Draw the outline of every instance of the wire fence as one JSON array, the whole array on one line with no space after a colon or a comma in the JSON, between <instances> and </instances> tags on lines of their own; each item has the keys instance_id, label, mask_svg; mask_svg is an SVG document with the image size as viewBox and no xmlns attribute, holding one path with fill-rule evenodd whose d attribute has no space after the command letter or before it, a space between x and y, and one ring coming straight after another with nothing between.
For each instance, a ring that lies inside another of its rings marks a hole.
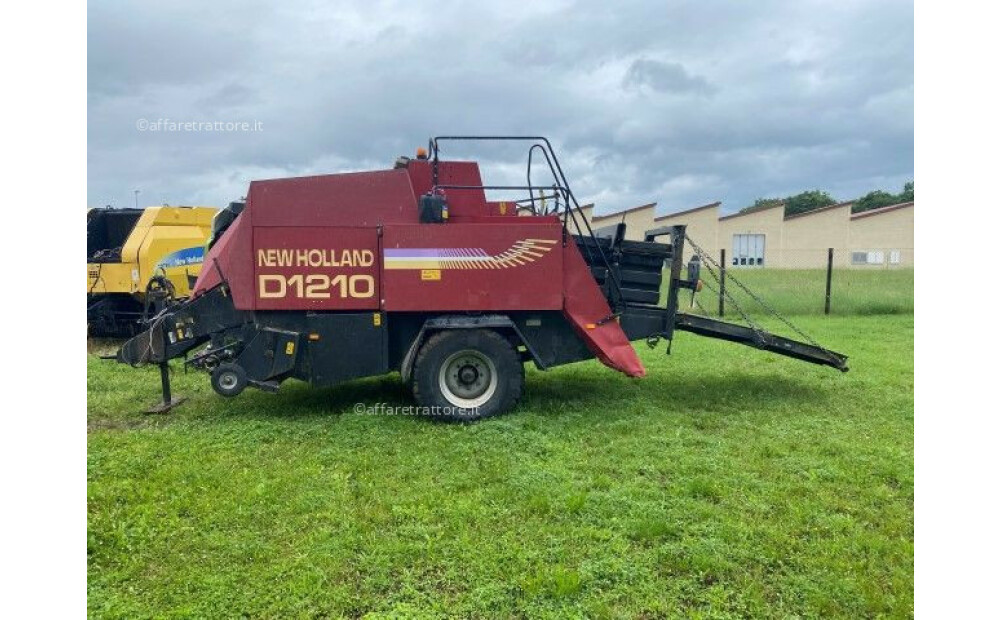
<instances>
[{"instance_id":1,"label":"wire fence","mask_svg":"<svg viewBox=\"0 0 1000 620\"><path fill-rule=\"evenodd\" d=\"M761 252L756 255L734 257L731 252L722 251L710 261L703 259L700 277L704 284L702 291L693 296L685 292L681 297L681 310L717 317L739 317L744 313L754 317L767 314L765 304L784 315L852 315L911 314L914 308L913 248L883 248L852 251L834 249L818 250L782 250L778 253Z\"/></svg>"}]
</instances>

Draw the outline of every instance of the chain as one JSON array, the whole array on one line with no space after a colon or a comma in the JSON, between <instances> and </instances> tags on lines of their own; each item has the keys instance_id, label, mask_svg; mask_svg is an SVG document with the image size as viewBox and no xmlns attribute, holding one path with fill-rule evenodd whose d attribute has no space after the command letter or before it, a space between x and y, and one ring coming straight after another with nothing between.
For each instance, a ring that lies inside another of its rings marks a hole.
<instances>
[{"instance_id":1,"label":"chain","mask_svg":"<svg viewBox=\"0 0 1000 620\"><path fill-rule=\"evenodd\" d=\"M752 329L759 339L766 340L767 331L753 320L750 316L739 304L732 295L726 292L725 296L747 324ZM695 249L696 253L709 259L710 263L703 261L703 264L711 275L714 280L719 286L719 290L714 289L711 285L703 281L703 285L718 296L722 289L720 277L712 267L712 265L718 266L719 264L704 254L702 250L691 242L692 245ZM700 304L700 302L696 302L703 312L709 314Z\"/></svg>"},{"instance_id":2,"label":"chain","mask_svg":"<svg viewBox=\"0 0 1000 620\"><path fill-rule=\"evenodd\" d=\"M701 305L700 300L699 302L696 296L693 300L694 304L702 314L708 316L709 314L708 310Z\"/></svg>"},{"instance_id":3,"label":"chain","mask_svg":"<svg viewBox=\"0 0 1000 620\"><path fill-rule=\"evenodd\" d=\"M827 350L810 336L787 319L760 297L754 293L735 277L730 274L728 277L733 283L773 316L810 344L825 351ZM722 269L718 262L695 243L689 236L685 235L687 241L702 260L704 264L710 264ZM762 328L756 325L740 307L730 293L726 291L725 296L733 305L754 331L760 335ZM718 283L719 278L710 267L709 271Z\"/></svg>"}]
</instances>

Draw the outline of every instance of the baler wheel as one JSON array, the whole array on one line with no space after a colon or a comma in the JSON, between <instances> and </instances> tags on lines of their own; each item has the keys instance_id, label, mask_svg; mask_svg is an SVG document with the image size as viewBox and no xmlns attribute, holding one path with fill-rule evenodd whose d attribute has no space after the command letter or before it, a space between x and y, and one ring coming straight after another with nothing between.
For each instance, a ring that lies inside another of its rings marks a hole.
<instances>
[{"instance_id":1,"label":"baler wheel","mask_svg":"<svg viewBox=\"0 0 1000 620\"><path fill-rule=\"evenodd\" d=\"M509 341L498 333L487 329L456 329L437 333L430 337L419 350L414 366L412 384L413 393L418 404L430 408L431 415L438 418L456 421L473 421L505 413L515 405L523 392L524 380L524 366L516 351Z\"/></svg>"},{"instance_id":2,"label":"baler wheel","mask_svg":"<svg viewBox=\"0 0 1000 620\"><path fill-rule=\"evenodd\" d=\"M234 397L241 393L247 385L247 378L245 370L237 364L231 363L223 363L218 366L212 371L211 380L212 387L216 393L226 397Z\"/></svg>"}]
</instances>

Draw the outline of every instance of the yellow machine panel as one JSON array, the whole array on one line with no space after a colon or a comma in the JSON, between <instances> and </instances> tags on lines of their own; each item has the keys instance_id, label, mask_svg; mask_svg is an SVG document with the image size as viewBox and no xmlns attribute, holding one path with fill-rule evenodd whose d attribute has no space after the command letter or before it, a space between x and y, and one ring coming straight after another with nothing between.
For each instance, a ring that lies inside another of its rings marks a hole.
<instances>
[{"instance_id":1,"label":"yellow machine panel","mask_svg":"<svg viewBox=\"0 0 1000 620\"><path fill-rule=\"evenodd\" d=\"M143 209L88 209L88 261L87 268L88 320L92 333L131 331L142 312L147 285L155 276L165 276L172 286L175 296L184 297L190 293L189 280L200 273L206 244L211 232L213 218L219 210L211 207L181 207L162 206Z\"/></svg>"}]
</instances>

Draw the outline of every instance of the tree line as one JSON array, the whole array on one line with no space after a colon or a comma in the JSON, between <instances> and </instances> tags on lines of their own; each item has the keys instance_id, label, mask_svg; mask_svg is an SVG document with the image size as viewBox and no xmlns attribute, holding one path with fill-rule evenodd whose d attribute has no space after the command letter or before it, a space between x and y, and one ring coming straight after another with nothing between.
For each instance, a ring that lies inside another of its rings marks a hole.
<instances>
[{"instance_id":1,"label":"tree line","mask_svg":"<svg viewBox=\"0 0 1000 620\"><path fill-rule=\"evenodd\" d=\"M740 213L747 213L784 204L786 216L797 214L836 204L841 203L827 192L819 190L810 190L782 198L759 198L751 205L740 210ZM914 200L914 181L909 181L904 184L902 191L896 194L882 190L871 191L855 201L851 209L853 214L905 202L910 202Z\"/></svg>"}]
</instances>

